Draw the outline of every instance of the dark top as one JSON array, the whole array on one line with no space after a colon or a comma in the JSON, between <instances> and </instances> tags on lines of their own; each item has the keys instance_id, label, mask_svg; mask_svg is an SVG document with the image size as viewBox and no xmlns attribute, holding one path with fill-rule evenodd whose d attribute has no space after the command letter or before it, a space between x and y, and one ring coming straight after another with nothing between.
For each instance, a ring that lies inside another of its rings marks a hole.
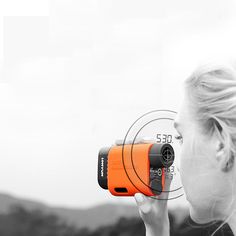
<instances>
[{"instance_id":1,"label":"dark top","mask_svg":"<svg viewBox=\"0 0 236 236\"><path fill-rule=\"evenodd\" d=\"M185 219L183 223L177 228L179 229L174 229L175 233L170 235L180 236L178 235L185 236L211 236L212 233L221 225L222 221L215 221L210 223L204 224L198 224L193 221L189 215L185 218ZM234 235L230 227L227 223L223 223L225 224L213 235L216 236L234 236Z\"/></svg>"}]
</instances>

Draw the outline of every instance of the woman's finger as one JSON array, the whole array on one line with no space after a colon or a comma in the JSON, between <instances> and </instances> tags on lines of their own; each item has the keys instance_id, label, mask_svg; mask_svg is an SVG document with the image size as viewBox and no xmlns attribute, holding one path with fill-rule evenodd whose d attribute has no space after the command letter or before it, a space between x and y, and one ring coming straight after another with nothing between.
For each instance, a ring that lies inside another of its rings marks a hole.
<instances>
[{"instance_id":1,"label":"woman's finger","mask_svg":"<svg viewBox=\"0 0 236 236\"><path fill-rule=\"evenodd\" d=\"M155 143L156 141L156 139L152 137L143 137L139 139L139 142L142 143Z\"/></svg>"},{"instance_id":2,"label":"woman's finger","mask_svg":"<svg viewBox=\"0 0 236 236\"><path fill-rule=\"evenodd\" d=\"M147 143L153 143L157 141L152 137L137 137L136 139L132 140L125 140L125 144L123 139L118 139L115 141L115 145L116 145L120 146L118 145L128 144L132 144Z\"/></svg>"},{"instance_id":3,"label":"woman's finger","mask_svg":"<svg viewBox=\"0 0 236 236\"><path fill-rule=\"evenodd\" d=\"M142 213L145 214L149 213L151 211L152 205L152 200L143 194L141 193L137 193L134 195L137 205Z\"/></svg>"},{"instance_id":4,"label":"woman's finger","mask_svg":"<svg viewBox=\"0 0 236 236\"><path fill-rule=\"evenodd\" d=\"M125 140L125 142L124 144L124 140L122 139L118 139L115 141L115 145L119 146L125 144L131 144L133 142L130 140Z\"/></svg>"},{"instance_id":5,"label":"woman's finger","mask_svg":"<svg viewBox=\"0 0 236 236\"><path fill-rule=\"evenodd\" d=\"M159 198L157 199L168 200L170 189L171 184L172 180L172 175L169 173L165 173L165 181L164 188L162 192L159 196L156 197Z\"/></svg>"}]
</instances>

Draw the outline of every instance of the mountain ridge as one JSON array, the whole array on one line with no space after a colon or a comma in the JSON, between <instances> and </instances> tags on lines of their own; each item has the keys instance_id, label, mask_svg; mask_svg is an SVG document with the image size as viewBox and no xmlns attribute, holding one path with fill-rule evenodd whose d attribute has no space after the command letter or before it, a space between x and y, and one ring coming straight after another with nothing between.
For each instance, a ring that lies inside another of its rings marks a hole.
<instances>
[{"instance_id":1,"label":"mountain ridge","mask_svg":"<svg viewBox=\"0 0 236 236\"><path fill-rule=\"evenodd\" d=\"M53 214L59 217L62 221L79 229L85 227L90 228L88 229L93 230L101 226L111 225L115 223L119 218L124 216L128 218L133 217L138 217L138 210L136 206L132 206L127 204L116 204L106 203L86 208L75 208L60 206L50 206L50 205L29 199L20 198L7 193L0 193L0 214L6 214L10 212L12 207L16 206L20 206L29 211L35 210L39 210L46 214Z\"/></svg>"}]
</instances>

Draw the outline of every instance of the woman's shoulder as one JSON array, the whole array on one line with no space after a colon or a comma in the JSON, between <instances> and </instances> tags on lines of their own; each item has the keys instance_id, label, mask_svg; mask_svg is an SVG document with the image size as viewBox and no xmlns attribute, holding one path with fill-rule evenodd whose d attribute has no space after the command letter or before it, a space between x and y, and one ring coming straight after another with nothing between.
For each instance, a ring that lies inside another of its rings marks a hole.
<instances>
[{"instance_id":1,"label":"woman's shoulder","mask_svg":"<svg viewBox=\"0 0 236 236\"><path fill-rule=\"evenodd\" d=\"M205 224L199 224L195 222L191 219L190 215L188 214L182 222L182 223L177 226L179 227L171 227L172 232L173 234L175 230L175 234L173 235L177 236L181 235L182 236L190 236L188 235L195 236L199 235L204 236L212 236L210 235L214 233L214 236L234 236L234 235L230 227L227 223L221 224L224 222L220 221L213 221L209 223ZM220 228L217 230L218 226Z\"/></svg>"}]
</instances>

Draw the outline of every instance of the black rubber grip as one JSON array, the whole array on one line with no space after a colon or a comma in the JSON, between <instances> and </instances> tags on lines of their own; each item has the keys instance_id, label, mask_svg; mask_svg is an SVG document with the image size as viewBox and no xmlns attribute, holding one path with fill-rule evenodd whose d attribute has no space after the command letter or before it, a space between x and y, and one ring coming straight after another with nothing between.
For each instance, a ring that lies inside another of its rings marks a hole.
<instances>
[{"instance_id":1,"label":"black rubber grip","mask_svg":"<svg viewBox=\"0 0 236 236\"><path fill-rule=\"evenodd\" d=\"M105 148L101 148L98 155L98 182L101 188L102 187L104 189L108 189L107 177L108 159L108 155L110 148L111 147L103 147Z\"/></svg>"}]
</instances>

